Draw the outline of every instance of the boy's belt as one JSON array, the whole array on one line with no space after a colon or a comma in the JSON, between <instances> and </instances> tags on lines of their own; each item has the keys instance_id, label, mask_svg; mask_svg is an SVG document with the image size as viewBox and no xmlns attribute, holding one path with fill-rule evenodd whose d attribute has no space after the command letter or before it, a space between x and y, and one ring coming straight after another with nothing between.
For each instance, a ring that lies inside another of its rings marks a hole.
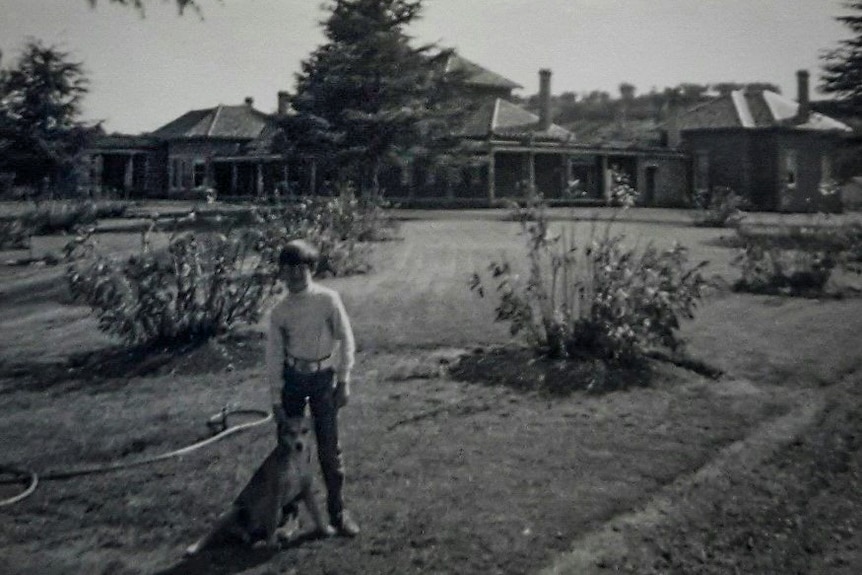
<instances>
[{"instance_id":1,"label":"boy's belt","mask_svg":"<svg viewBox=\"0 0 862 575\"><path fill-rule=\"evenodd\" d=\"M286 355L284 362L285 367L300 373L316 373L333 366L329 355L322 358L310 360Z\"/></svg>"}]
</instances>

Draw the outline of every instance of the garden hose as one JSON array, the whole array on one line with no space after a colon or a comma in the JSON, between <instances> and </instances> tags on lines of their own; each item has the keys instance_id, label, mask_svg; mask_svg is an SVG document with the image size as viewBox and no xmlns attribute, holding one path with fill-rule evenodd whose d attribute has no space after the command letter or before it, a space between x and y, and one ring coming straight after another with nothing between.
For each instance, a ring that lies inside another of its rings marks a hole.
<instances>
[{"instance_id":1,"label":"garden hose","mask_svg":"<svg viewBox=\"0 0 862 575\"><path fill-rule=\"evenodd\" d=\"M0 464L0 473L17 476L13 479L0 479L0 484L8 484L28 482L28 485L24 491L12 497L0 501L0 507L11 505L29 497L36 489L40 481L66 479L79 476L108 472L145 465L191 453L235 433L270 422L272 415L269 411L250 409L233 409L224 408L207 420L207 425L215 435L182 448L165 453L130 461L121 461L66 470L59 470L38 474L29 470L23 470ZM255 415L260 417L256 420L232 426L228 425L228 417L236 415Z\"/></svg>"}]
</instances>

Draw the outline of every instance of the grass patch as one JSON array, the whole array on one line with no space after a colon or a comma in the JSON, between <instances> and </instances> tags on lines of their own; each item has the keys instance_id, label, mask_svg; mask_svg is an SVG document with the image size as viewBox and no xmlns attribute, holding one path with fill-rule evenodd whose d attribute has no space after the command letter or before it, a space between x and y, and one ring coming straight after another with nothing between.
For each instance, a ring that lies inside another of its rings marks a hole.
<instances>
[{"instance_id":1,"label":"grass patch","mask_svg":"<svg viewBox=\"0 0 862 575\"><path fill-rule=\"evenodd\" d=\"M573 541L619 513L639 507L664 486L699 468L723 447L745 436L754 426L786 412L809 393L862 367L854 346L862 323L859 300L818 302L722 293L704 302L696 320L682 322L689 356L725 372L718 381L669 362L650 360L652 383L645 387L621 375L616 393L586 393L590 366L554 374L555 365L492 351L510 342L505 327L493 324L493 309L472 297L466 286L471 272L502 253L517 254L522 249L516 223L469 219L460 214L402 222L403 242L385 242L375 254L374 274L324 280L343 294L360 347L351 403L343 412L348 505L364 529L358 540L311 541L271 556L233 550L196 565L181 562L182 549L208 529L274 444L274 429L259 427L196 454L149 467L42 485L34 496L6 510L0 533L6 564L25 572L227 573L309 572L362 573L450 572L519 574L538 571ZM99 333L84 311L53 291L22 290L14 300L0 299L0 376L5 392L0 407L0 433L4 438L4 458L17 467L51 470L87 462L137 457L180 447L207 435L206 419L226 404L255 408L270 405L262 366L259 324L246 337L188 351L138 372L140 364L115 358L114 370L99 371L116 343ZM716 231L693 227L678 213L681 225L635 221L619 224L628 237L668 242L676 238L690 246L692 259L710 259L713 272L728 268L732 251L710 243ZM539 383L542 372L581 382L568 396L548 394ZM50 365L59 380L46 392L35 384L39 365ZM34 271L15 267L0 283L3 289ZM99 241L135 246L138 237L102 236ZM460 350L488 349L456 364ZM24 378L9 369L30 369Z\"/></svg>"}]
</instances>

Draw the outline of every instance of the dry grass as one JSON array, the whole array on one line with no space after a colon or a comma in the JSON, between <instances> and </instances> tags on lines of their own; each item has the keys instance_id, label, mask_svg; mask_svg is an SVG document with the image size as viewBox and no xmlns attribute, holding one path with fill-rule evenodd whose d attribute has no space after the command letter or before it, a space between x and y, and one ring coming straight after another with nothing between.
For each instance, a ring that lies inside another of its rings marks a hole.
<instances>
[{"instance_id":1,"label":"dry grass","mask_svg":"<svg viewBox=\"0 0 862 575\"><path fill-rule=\"evenodd\" d=\"M801 388L827 383L860 366L855 342L862 320L859 300L818 302L722 294L705 303L698 318L684 326L692 355L723 368L729 375L717 382L660 362L652 385L604 395L579 392L563 398L452 379L444 368L460 349L506 343L505 327L492 323L493 301L477 299L467 288L468 275L502 253L517 254L522 248L516 224L455 214L452 218L413 220L402 225L404 240L380 245L374 274L327 281L343 293L360 344L354 397L343 415L343 440L348 466L347 500L365 531L358 539L309 542L276 555L231 550L191 563L180 562L181 549L204 531L241 486L274 442L272 429L262 427L185 458L105 475L46 483L30 499L4 510L0 541L6 563L20 573L526 573L548 564L574 540L617 514L641 505L663 486L702 467L722 447L745 436L757 425L786 412L802 397ZM72 353L104 349L111 342L99 334L80 308L68 306L59 287L40 291L26 289L0 305L0 434L5 440L1 460L42 471L92 462L135 457L174 448L205 436L205 419L227 403L263 408L269 403L262 377L260 341L251 334L246 338L144 366L131 361L127 377L91 360L78 367L64 363ZM619 224L630 237L664 242L676 237L691 247L691 259L710 259L719 274L732 254L712 241L720 230L697 229L667 221Z\"/></svg>"}]
</instances>

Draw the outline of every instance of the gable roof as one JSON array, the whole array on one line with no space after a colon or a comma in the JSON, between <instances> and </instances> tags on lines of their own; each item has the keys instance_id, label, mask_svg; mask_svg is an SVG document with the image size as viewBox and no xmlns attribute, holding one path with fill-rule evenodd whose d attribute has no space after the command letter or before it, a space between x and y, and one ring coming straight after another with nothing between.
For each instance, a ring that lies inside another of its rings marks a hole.
<instances>
[{"instance_id":1,"label":"gable roof","mask_svg":"<svg viewBox=\"0 0 862 575\"><path fill-rule=\"evenodd\" d=\"M547 130L539 130L539 116L520 107L502 98L496 98L480 105L476 112L466 119L459 133L462 137L482 138L490 136L499 136L505 138L514 138L533 137L537 139L564 141L568 141L573 137L571 132L553 123Z\"/></svg>"},{"instance_id":2,"label":"gable roof","mask_svg":"<svg viewBox=\"0 0 862 575\"><path fill-rule=\"evenodd\" d=\"M784 127L802 130L823 131L851 131L850 127L837 120L816 112L810 112L806 121L800 123L796 121L799 104L772 91L753 91L736 90L682 112L679 117L679 130L737 128L754 129L761 128Z\"/></svg>"},{"instance_id":3,"label":"gable roof","mask_svg":"<svg viewBox=\"0 0 862 575\"><path fill-rule=\"evenodd\" d=\"M444 69L444 74L453 73L459 73L464 75L463 84L472 86L500 88L510 90L523 88L523 86L481 66L453 52L449 56L446 61Z\"/></svg>"},{"instance_id":4,"label":"gable roof","mask_svg":"<svg viewBox=\"0 0 862 575\"><path fill-rule=\"evenodd\" d=\"M248 105L227 106L219 105L214 108L190 111L152 132L152 136L162 139L184 139L205 137L212 138L245 139L252 139L257 137L268 123L269 116L252 108Z\"/></svg>"}]
</instances>

